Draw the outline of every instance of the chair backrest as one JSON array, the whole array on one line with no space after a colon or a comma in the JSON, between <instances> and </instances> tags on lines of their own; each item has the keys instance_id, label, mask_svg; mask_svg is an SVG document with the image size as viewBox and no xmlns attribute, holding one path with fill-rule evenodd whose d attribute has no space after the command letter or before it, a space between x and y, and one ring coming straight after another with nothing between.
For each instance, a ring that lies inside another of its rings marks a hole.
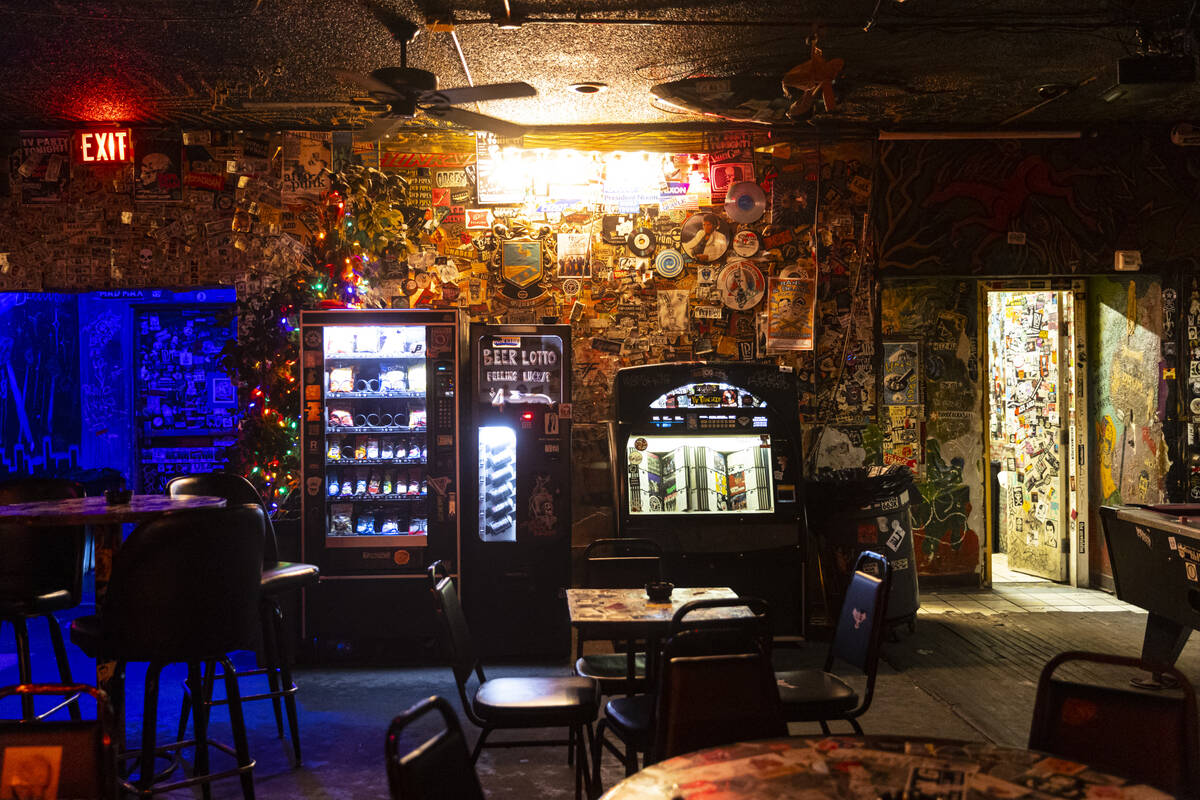
<instances>
[{"instance_id":1,"label":"chair backrest","mask_svg":"<svg viewBox=\"0 0 1200 800\"><path fill-rule=\"evenodd\" d=\"M786 736L787 732L771 662L751 627L740 631L729 628L689 628L668 638L664 644L660 670L655 726L654 760L661 760L681 753L732 742Z\"/></svg>"},{"instance_id":2,"label":"chair backrest","mask_svg":"<svg viewBox=\"0 0 1200 800\"><path fill-rule=\"evenodd\" d=\"M21 685L0 688L0 699L14 695L55 695L65 698L77 694L88 694L96 699L97 715L95 720L41 719L0 721L0 784L15 797L80 797L109 799L118 797L118 777L113 735L115 728L113 711L105 693L87 685ZM16 790L20 786L27 794Z\"/></svg>"},{"instance_id":3,"label":"chair backrest","mask_svg":"<svg viewBox=\"0 0 1200 800\"><path fill-rule=\"evenodd\" d=\"M436 561L427 568L435 601L435 609L442 622L445 642L448 649L455 680L466 704L465 686L473 671L483 676L464 613L452 578L445 573L440 561Z\"/></svg>"},{"instance_id":4,"label":"chair backrest","mask_svg":"<svg viewBox=\"0 0 1200 800\"><path fill-rule=\"evenodd\" d=\"M828 672L836 661L842 661L873 677L877 664L880 646L886 627L885 623L887 599L890 583L890 567L884 556L865 550L858 558L846 592L836 625L825 668Z\"/></svg>"},{"instance_id":5,"label":"chair backrest","mask_svg":"<svg viewBox=\"0 0 1200 800\"><path fill-rule=\"evenodd\" d=\"M214 496L224 498L229 506L248 504L256 504L262 508L265 516L264 563L272 564L278 561L278 548L275 533L271 519L264 502L256 487L242 475L228 472L216 471L212 472L181 475L171 478L164 489L167 496Z\"/></svg>"},{"instance_id":6,"label":"chair backrest","mask_svg":"<svg viewBox=\"0 0 1200 800\"><path fill-rule=\"evenodd\" d=\"M1046 664L1039 678L1028 747L1083 763L1102 771L1150 784L1176 795L1200 797L1200 771L1197 736L1197 711L1195 691L1185 676L1173 667L1154 666L1136 658L1069 650L1054 657ZM1120 686L1080 683L1052 677L1061 665L1078 662L1109 665L1168 674L1178 682L1179 689L1150 693Z\"/></svg>"},{"instance_id":7,"label":"chair backrest","mask_svg":"<svg viewBox=\"0 0 1200 800\"><path fill-rule=\"evenodd\" d=\"M239 505L222 508L189 510L167 513L139 525L117 552L102 614L106 646L112 646L120 659L135 661L182 661L215 659L233 650L254 648L259 627L259 605L265 514L258 505Z\"/></svg>"},{"instance_id":8,"label":"chair backrest","mask_svg":"<svg viewBox=\"0 0 1200 800\"><path fill-rule=\"evenodd\" d=\"M752 636L764 653L770 657L772 641L772 627L769 604L765 600L755 597L743 596L734 598L705 598L688 602L681 606L673 615L668 628L668 637L686 630L701 630L710 632L715 644L717 637L732 636L736 641L739 637ZM740 609L745 613L735 616L700 614L706 609L724 609Z\"/></svg>"},{"instance_id":9,"label":"chair backrest","mask_svg":"<svg viewBox=\"0 0 1200 800\"><path fill-rule=\"evenodd\" d=\"M457 716L447 701L439 696L432 696L419 702L393 719L389 726L385 743L386 766L391 797L397 800L483 800L484 795ZM405 735L407 729L420 718L433 711L440 713L445 727L422 741L412 742Z\"/></svg>"},{"instance_id":10,"label":"chair backrest","mask_svg":"<svg viewBox=\"0 0 1200 800\"><path fill-rule=\"evenodd\" d=\"M594 540L584 551L584 588L611 588L632 589L644 587L647 583L662 579L661 563L662 557L662 547L652 540L639 538L607 538Z\"/></svg>"},{"instance_id":11,"label":"chair backrest","mask_svg":"<svg viewBox=\"0 0 1200 800\"><path fill-rule=\"evenodd\" d=\"M20 525L0 526L0 549L4 554L0 561L0 597L15 599L31 598L60 591L68 591L73 601L78 604L81 596L85 531L83 526L49 530ZM19 478L0 482L0 504L9 504L83 497L85 493L81 484L69 480L54 478Z\"/></svg>"}]
</instances>

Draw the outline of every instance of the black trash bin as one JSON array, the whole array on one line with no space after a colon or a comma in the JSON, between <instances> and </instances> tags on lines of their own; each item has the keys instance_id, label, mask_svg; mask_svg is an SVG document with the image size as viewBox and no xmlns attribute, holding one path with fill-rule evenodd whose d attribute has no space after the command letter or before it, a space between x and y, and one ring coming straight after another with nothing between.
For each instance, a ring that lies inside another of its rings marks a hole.
<instances>
[{"instance_id":1,"label":"black trash bin","mask_svg":"<svg viewBox=\"0 0 1200 800\"><path fill-rule=\"evenodd\" d=\"M836 618L858 554L865 550L873 550L883 554L891 564L892 577L887 609L887 622L892 626L905 622L912 631L920 601L909 505L917 500L917 491L908 467L890 466L838 470L809 481L806 490L806 507L810 529L816 539L824 596L830 618Z\"/></svg>"}]
</instances>

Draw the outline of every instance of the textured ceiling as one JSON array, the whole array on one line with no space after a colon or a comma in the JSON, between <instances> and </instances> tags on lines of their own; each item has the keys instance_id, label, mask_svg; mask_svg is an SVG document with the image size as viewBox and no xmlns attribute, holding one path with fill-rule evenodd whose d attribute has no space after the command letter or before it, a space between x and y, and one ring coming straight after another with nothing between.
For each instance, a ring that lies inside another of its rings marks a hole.
<instances>
[{"instance_id":1,"label":"textured ceiling","mask_svg":"<svg viewBox=\"0 0 1200 800\"><path fill-rule=\"evenodd\" d=\"M505 14L505 0L374 0L386 11L419 23L454 22L454 32L426 29L409 48L409 65L436 72L443 87L467 85L464 61L475 84L521 80L536 86L538 98L482 103L474 109L532 126L696 125L706 118L663 108L650 94L651 85L690 76L778 75L808 59L807 38L817 29L825 56L846 62L836 84L838 107L795 125L795 130L1091 128L1116 124L1200 121L1200 88L1195 84L1139 88L1114 101L1103 98L1117 82L1117 58L1145 51L1192 54L1195 44L1192 0L1127 0L1123 2L1019 0L789 0L736 2L647 0L572 2L509 0L513 12L528 19L518 30L500 30L490 21ZM370 118L355 89L332 76L335 67L362 72L399 63L401 46L361 0L0 0L0 127L27 127L97 120L241 128L357 128ZM606 82L608 91L586 97L567 88L580 80Z\"/></svg>"}]
</instances>

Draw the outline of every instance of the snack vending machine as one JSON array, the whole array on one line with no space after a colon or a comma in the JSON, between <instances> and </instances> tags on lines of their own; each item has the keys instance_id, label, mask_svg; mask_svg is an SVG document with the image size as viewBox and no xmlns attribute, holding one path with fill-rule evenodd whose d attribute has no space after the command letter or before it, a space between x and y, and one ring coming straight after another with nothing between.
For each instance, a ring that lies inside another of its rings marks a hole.
<instances>
[{"instance_id":1,"label":"snack vending machine","mask_svg":"<svg viewBox=\"0 0 1200 800\"><path fill-rule=\"evenodd\" d=\"M564 594L570 582L571 496L570 325L474 325L470 326L471 423L465 446L465 484L471 507L463 527L464 606L478 649L487 656L562 657L569 653L570 637Z\"/></svg>"},{"instance_id":2,"label":"snack vending machine","mask_svg":"<svg viewBox=\"0 0 1200 800\"><path fill-rule=\"evenodd\" d=\"M616 423L613 462L617 466L620 536L654 539L665 549L664 577L681 586L723 586L770 601L777 628L788 631L803 627L803 591L804 521L796 375L774 364L689 362L634 366L617 371L615 382Z\"/></svg>"},{"instance_id":3,"label":"snack vending machine","mask_svg":"<svg viewBox=\"0 0 1200 800\"><path fill-rule=\"evenodd\" d=\"M457 312L414 310L334 310L301 312L303 383L303 560L319 565L322 581L305 595L305 636L337 643L337 648L365 650L393 639L434 635L424 568L432 561L442 559L455 572L458 564L458 441L457 384L459 324Z\"/></svg>"}]
</instances>

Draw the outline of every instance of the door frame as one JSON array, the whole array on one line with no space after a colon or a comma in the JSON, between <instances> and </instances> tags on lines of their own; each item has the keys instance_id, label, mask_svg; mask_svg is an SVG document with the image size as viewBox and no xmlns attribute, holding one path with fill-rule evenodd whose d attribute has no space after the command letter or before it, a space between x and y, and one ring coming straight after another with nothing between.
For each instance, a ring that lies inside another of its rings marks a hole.
<instances>
[{"instance_id":1,"label":"door frame","mask_svg":"<svg viewBox=\"0 0 1200 800\"><path fill-rule=\"evenodd\" d=\"M984 465L991 465L992 455L989 427L992 412L990 392L990 343L988 335L988 295L993 292L1018 292L1053 291L1059 293L1060 304L1059 343L1059 375L1066 393L1065 408L1059 413L1064 433L1061 483L1064 495L1062 518L1065 532L1067 584L1077 587L1088 587L1090 579L1088 560L1087 525L1088 513L1086 452L1088 439L1086 430L1081 430L1087 421L1086 338L1086 280L1069 278L1037 279L1002 278L977 280L978 333L981 374L987 376L981 383L981 429ZM992 488L990 478L984 481L985 512L985 543L983 549L983 586L990 586L992 582L991 568L992 542L997 534L998 520L992 518Z\"/></svg>"}]
</instances>

